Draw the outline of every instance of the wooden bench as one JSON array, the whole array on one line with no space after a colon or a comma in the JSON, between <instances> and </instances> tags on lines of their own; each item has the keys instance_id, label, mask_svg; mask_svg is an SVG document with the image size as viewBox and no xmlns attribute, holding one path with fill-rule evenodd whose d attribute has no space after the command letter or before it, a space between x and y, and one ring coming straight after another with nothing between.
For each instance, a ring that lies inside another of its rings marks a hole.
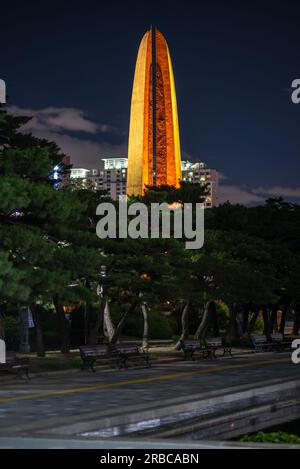
<instances>
[{"instance_id":1,"label":"wooden bench","mask_svg":"<svg viewBox=\"0 0 300 469\"><path fill-rule=\"evenodd\" d=\"M202 349L199 338L198 340L182 340L180 341L181 349L183 350L184 354L184 360L194 360L194 354L198 352L202 352Z\"/></svg>"},{"instance_id":2,"label":"wooden bench","mask_svg":"<svg viewBox=\"0 0 300 469\"><path fill-rule=\"evenodd\" d=\"M79 347L81 358L83 362L82 370L86 369L90 369L94 372L96 371L93 364L97 361L107 361L117 366L120 370L121 361L118 355L112 353L108 344L98 344L96 345L83 345Z\"/></svg>"},{"instance_id":3,"label":"wooden bench","mask_svg":"<svg viewBox=\"0 0 300 469\"><path fill-rule=\"evenodd\" d=\"M181 340L181 348L184 353L184 360L194 360L194 354L198 353L204 358L210 358L217 359L216 352L219 348L223 350L223 357L227 353L232 357L231 351L231 347L224 345L220 337L208 337L204 339L204 346L200 345L200 340Z\"/></svg>"},{"instance_id":4,"label":"wooden bench","mask_svg":"<svg viewBox=\"0 0 300 469\"><path fill-rule=\"evenodd\" d=\"M204 355L204 356L209 357L213 359L217 359L216 352L218 349L222 349L223 351L222 357L223 355L224 357L227 352L230 356L232 359L232 351L231 346L224 345L221 337L208 337L204 339L205 344L205 348L203 349Z\"/></svg>"},{"instance_id":5,"label":"wooden bench","mask_svg":"<svg viewBox=\"0 0 300 469\"><path fill-rule=\"evenodd\" d=\"M269 342L266 335L260 334L258 335L251 335L251 340L255 350L255 352L262 352L268 350L273 350L277 348L277 345L273 342Z\"/></svg>"},{"instance_id":6,"label":"wooden bench","mask_svg":"<svg viewBox=\"0 0 300 469\"><path fill-rule=\"evenodd\" d=\"M271 334L271 340L274 345L274 349L275 347L277 351L291 350L291 340L286 340L283 335L282 333L275 333Z\"/></svg>"},{"instance_id":7,"label":"wooden bench","mask_svg":"<svg viewBox=\"0 0 300 469\"><path fill-rule=\"evenodd\" d=\"M27 358L18 358L15 352L7 352L6 355L6 363L0 363L0 371L3 371L18 374L16 375L21 376L25 373L26 378L29 379L29 359Z\"/></svg>"},{"instance_id":8,"label":"wooden bench","mask_svg":"<svg viewBox=\"0 0 300 469\"><path fill-rule=\"evenodd\" d=\"M149 353L140 351L138 345L134 343L119 343L121 344L116 344L111 347L111 351L112 355L116 356L119 364L123 367L127 369L128 368L127 361L140 361L148 367L152 367L149 361Z\"/></svg>"}]
</instances>

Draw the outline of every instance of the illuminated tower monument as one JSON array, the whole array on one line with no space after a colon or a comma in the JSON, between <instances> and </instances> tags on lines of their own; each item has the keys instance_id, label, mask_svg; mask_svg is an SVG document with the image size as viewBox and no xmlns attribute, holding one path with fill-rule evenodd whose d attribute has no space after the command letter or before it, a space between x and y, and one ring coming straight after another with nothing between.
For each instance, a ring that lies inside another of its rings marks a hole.
<instances>
[{"instance_id":1,"label":"illuminated tower monument","mask_svg":"<svg viewBox=\"0 0 300 469\"><path fill-rule=\"evenodd\" d=\"M165 38L156 28L153 28L144 35L139 48L135 71L131 104L128 157L127 195L142 194L146 185L159 185L166 184L178 187L181 176L181 164L179 130L175 86L172 65L169 50Z\"/></svg>"}]
</instances>

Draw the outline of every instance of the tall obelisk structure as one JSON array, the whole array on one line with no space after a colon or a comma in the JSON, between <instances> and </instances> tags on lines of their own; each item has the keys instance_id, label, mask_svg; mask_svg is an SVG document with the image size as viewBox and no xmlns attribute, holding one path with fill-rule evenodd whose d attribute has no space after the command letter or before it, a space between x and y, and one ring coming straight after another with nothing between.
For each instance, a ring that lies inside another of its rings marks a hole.
<instances>
[{"instance_id":1,"label":"tall obelisk structure","mask_svg":"<svg viewBox=\"0 0 300 469\"><path fill-rule=\"evenodd\" d=\"M155 28L145 33L139 48L135 71L131 104L128 155L127 188L127 195L137 195L143 193L146 185L170 185L178 187L181 176L181 163L178 118L175 85L171 60L168 47L164 36Z\"/></svg>"}]
</instances>

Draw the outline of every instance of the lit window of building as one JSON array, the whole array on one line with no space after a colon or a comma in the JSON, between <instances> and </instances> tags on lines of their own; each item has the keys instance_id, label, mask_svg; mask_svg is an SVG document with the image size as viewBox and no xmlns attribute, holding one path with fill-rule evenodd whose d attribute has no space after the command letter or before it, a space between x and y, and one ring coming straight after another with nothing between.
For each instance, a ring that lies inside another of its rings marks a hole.
<instances>
[{"instance_id":1,"label":"lit window of building","mask_svg":"<svg viewBox=\"0 0 300 469\"><path fill-rule=\"evenodd\" d=\"M99 168L89 170L84 168L73 168L69 177L73 178L91 182L87 187L92 187L96 190L106 190L111 198L115 200L126 195L127 167L127 158L102 158L99 163ZM208 193L204 203L206 208L215 207L218 203L218 191L219 175L217 170L207 168L206 164L202 162L197 162L181 161L182 173L182 180L203 185L206 185Z\"/></svg>"}]
</instances>

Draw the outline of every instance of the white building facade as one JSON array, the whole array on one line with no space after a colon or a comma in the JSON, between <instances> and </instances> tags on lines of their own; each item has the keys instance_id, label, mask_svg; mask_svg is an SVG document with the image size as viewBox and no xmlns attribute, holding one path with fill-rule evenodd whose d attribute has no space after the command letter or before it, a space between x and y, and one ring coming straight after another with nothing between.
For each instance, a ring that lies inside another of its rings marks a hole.
<instances>
[{"instance_id":1,"label":"white building facade","mask_svg":"<svg viewBox=\"0 0 300 469\"><path fill-rule=\"evenodd\" d=\"M88 170L83 168L73 168L70 175L71 179L77 179L82 181L82 186L91 187L97 190L106 190L108 194L113 200L117 200L121 196L126 196L127 167L128 163L128 158L102 158L99 167L100 168ZM217 170L208 168L206 164L202 162L196 162L182 161L182 180L205 185L208 193L205 200L205 207L210 208L218 205L218 193L219 175Z\"/></svg>"},{"instance_id":2,"label":"white building facade","mask_svg":"<svg viewBox=\"0 0 300 469\"><path fill-rule=\"evenodd\" d=\"M208 193L205 200L205 207L210 208L218 205L218 194L219 178L219 174L217 170L208 168L206 164L202 162L196 162L182 161L182 180L200 184L205 185Z\"/></svg>"}]
</instances>

